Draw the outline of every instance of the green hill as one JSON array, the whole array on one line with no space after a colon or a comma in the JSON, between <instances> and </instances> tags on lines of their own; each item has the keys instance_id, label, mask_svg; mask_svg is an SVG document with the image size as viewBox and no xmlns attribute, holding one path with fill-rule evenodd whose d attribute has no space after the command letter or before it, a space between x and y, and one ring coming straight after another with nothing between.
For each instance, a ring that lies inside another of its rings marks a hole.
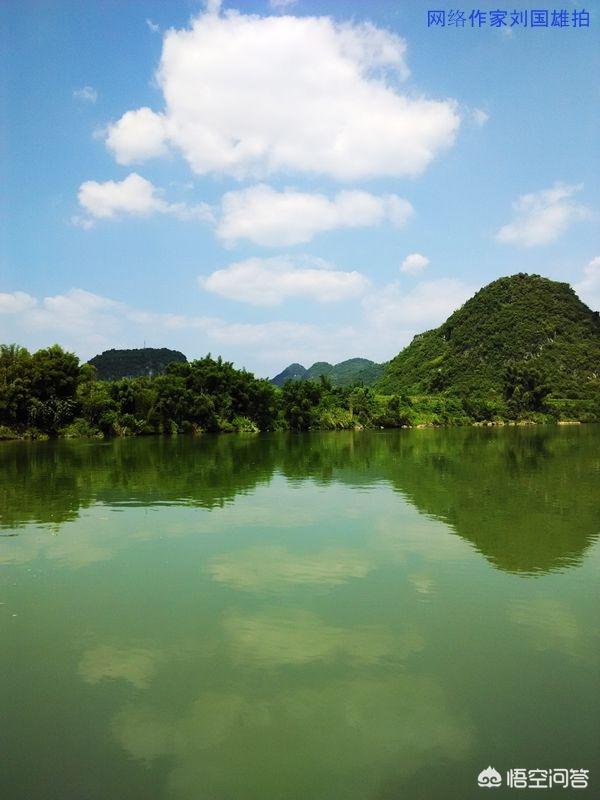
<instances>
[{"instance_id":1,"label":"green hill","mask_svg":"<svg viewBox=\"0 0 600 800\"><path fill-rule=\"evenodd\" d=\"M569 285L534 275L518 274L496 280L480 290L439 327L419 335L389 363L376 388L384 394L453 394L511 398L517 384L521 393L538 391L551 398L592 399L600 396L600 321L598 312L593 312L581 301Z\"/></svg>"},{"instance_id":2,"label":"green hill","mask_svg":"<svg viewBox=\"0 0 600 800\"><path fill-rule=\"evenodd\" d=\"M281 386L289 380L299 380L303 379L307 371L305 367L297 363L293 363L287 367L280 373L269 381L274 385Z\"/></svg>"},{"instance_id":3,"label":"green hill","mask_svg":"<svg viewBox=\"0 0 600 800\"><path fill-rule=\"evenodd\" d=\"M327 362L316 362L307 369L299 364L293 364L271 379L271 383L281 387L287 380L318 380L322 375L328 378L333 386L350 386L359 382L367 386L371 386L382 376L385 365L379 364L364 358L352 358L334 365Z\"/></svg>"},{"instance_id":4,"label":"green hill","mask_svg":"<svg viewBox=\"0 0 600 800\"><path fill-rule=\"evenodd\" d=\"M308 368L302 377L305 380L319 380L321 375L330 377L336 367L328 362L315 362L312 366Z\"/></svg>"},{"instance_id":5,"label":"green hill","mask_svg":"<svg viewBox=\"0 0 600 800\"><path fill-rule=\"evenodd\" d=\"M129 378L147 376L151 377L164 372L168 364L174 362L186 362L187 358L182 352L165 348L144 348L140 349L113 349L105 351L101 354L97 355L88 362L96 368L99 380L114 380L122 378Z\"/></svg>"},{"instance_id":6,"label":"green hill","mask_svg":"<svg viewBox=\"0 0 600 800\"><path fill-rule=\"evenodd\" d=\"M357 383L362 383L367 386L372 386L383 373L385 366L363 358L352 358L334 365L323 362L317 362L308 369L304 379L318 379L322 373L328 378L334 386L347 386Z\"/></svg>"}]
</instances>

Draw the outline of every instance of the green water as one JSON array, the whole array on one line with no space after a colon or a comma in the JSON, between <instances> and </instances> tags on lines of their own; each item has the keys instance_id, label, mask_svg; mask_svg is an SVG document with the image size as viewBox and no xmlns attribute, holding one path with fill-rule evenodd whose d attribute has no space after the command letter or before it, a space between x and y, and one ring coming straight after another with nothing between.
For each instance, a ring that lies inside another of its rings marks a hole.
<instances>
[{"instance_id":1,"label":"green water","mask_svg":"<svg viewBox=\"0 0 600 800\"><path fill-rule=\"evenodd\" d=\"M121 440L108 442L6 443L0 444L0 755L0 799L5 800L426 800L487 797L490 791L476 786L482 768L589 768L589 790L492 790L491 797L595 797L600 781L598 582L600 562L600 428L574 428L433 430Z\"/></svg>"}]
</instances>

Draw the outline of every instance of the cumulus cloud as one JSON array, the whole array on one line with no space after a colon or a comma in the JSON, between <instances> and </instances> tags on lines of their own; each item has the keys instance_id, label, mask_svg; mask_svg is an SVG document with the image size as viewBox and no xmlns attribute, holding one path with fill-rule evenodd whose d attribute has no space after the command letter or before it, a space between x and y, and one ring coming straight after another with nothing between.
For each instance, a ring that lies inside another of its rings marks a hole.
<instances>
[{"instance_id":1,"label":"cumulus cloud","mask_svg":"<svg viewBox=\"0 0 600 800\"><path fill-rule=\"evenodd\" d=\"M154 113L148 106L135 110L126 112L117 123L108 127L106 135L106 144L113 152L118 163L126 165L160 156L167 152L166 139L166 125L164 115Z\"/></svg>"},{"instance_id":2,"label":"cumulus cloud","mask_svg":"<svg viewBox=\"0 0 600 800\"><path fill-rule=\"evenodd\" d=\"M150 182L135 173L131 173L128 177L121 181L108 181L101 183L94 181L87 181L81 184L78 194L79 203L90 215L96 218L112 218L119 214L131 214L143 216L149 215L163 209L166 203L157 196L155 188Z\"/></svg>"},{"instance_id":3,"label":"cumulus cloud","mask_svg":"<svg viewBox=\"0 0 600 800\"><path fill-rule=\"evenodd\" d=\"M233 322L214 316L176 314L167 312L153 312L133 307L113 299L75 288L64 293L37 299L21 292L0 296L0 340L18 342L32 349L46 346L56 341L85 359L111 347L141 347L145 340L149 346L172 346L195 358L209 351L220 353L238 364L255 370L262 375L275 374L283 364L299 358L325 360L333 355L337 361L356 353L360 342L357 332L351 326L323 325L276 320L255 323Z\"/></svg>"},{"instance_id":4,"label":"cumulus cloud","mask_svg":"<svg viewBox=\"0 0 600 800\"><path fill-rule=\"evenodd\" d=\"M301 192L290 189L279 191L262 184L237 191L231 191L222 196L221 215L216 234L225 241L230 243L243 238L263 246L286 246L309 242L317 233L340 228L349 228L375 226L386 220L400 227L413 213L411 203L395 195L376 196L364 191L341 191L331 199L322 194Z\"/></svg>"},{"instance_id":5,"label":"cumulus cloud","mask_svg":"<svg viewBox=\"0 0 600 800\"><path fill-rule=\"evenodd\" d=\"M562 235L573 222L588 215L588 209L578 203L572 198L584 187L580 185L568 185L555 182L554 187L520 196L513 204L514 218L512 222L500 228L496 235L496 241L529 247L553 242Z\"/></svg>"},{"instance_id":6,"label":"cumulus cloud","mask_svg":"<svg viewBox=\"0 0 600 800\"><path fill-rule=\"evenodd\" d=\"M205 0L205 7L207 15L218 15L222 4L222 0Z\"/></svg>"},{"instance_id":7,"label":"cumulus cloud","mask_svg":"<svg viewBox=\"0 0 600 800\"><path fill-rule=\"evenodd\" d=\"M212 212L207 204L191 206L181 203L168 203L162 198L159 190L150 182L136 173L131 173L122 181L107 181L103 183L88 180L81 185L78 192L79 204L88 216L73 218L74 223L89 227L94 219L113 219L124 215L147 216L157 213L174 215L182 219L199 219L205 221L212 221Z\"/></svg>"},{"instance_id":8,"label":"cumulus cloud","mask_svg":"<svg viewBox=\"0 0 600 800\"><path fill-rule=\"evenodd\" d=\"M364 305L366 317L374 328L396 336L406 344L410 332L416 333L440 324L473 294L473 289L457 279L444 278L436 280L421 282L406 292L399 284L393 284L365 298Z\"/></svg>"},{"instance_id":9,"label":"cumulus cloud","mask_svg":"<svg viewBox=\"0 0 600 800\"><path fill-rule=\"evenodd\" d=\"M87 215L72 218L75 223L84 227L91 227L95 219L116 219L125 215L148 216L158 213L171 214L181 219L192 219L215 224L216 235L228 245L242 239L264 246L287 246L309 242L317 233L342 228L354 228L380 225L386 221L397 227L401 227L414 212L409 201L392 194L377 196L364 191L341 191L331 199L322 194L302 192L289 189L278 191L264 184L228 192L222 197L220 208L203 203L193 206L183 203L168 203L163 199L161 190L135 172L122 181L108 181L103 183L88 181L81 185L78 194L79 204Z\"/></svg>"},{"instance_id":10,"label":"cumulus cloud","mask_svg":"<svg viewBox=\"0 0 600 800\"><path fill-rule=\"evenodd\" d=\"M357 271L347 272L338 270L323 260L304 257L294 259L288 256L280 256L269 258L251 258L233 263L227 267L214 272L207 277L198 278L201 285L206 290L227 298L254 305L271 306L277 305L289 298L308 298L323 303L336 301L358 296L364 292L368 286L368 279Z\"/></svg>"},{"instance_id":11,"label":"cumulus cloud","mask_svg":"<svg viewBox=\"0 0 600 800\"><path fill-rule=\"evenodd\" d=\"M96 89L90 86L85 86L78 89L73 90L73 97L78 100L94 104L97 100L98 96L98 93Z\"/></svg>"},{"instance_id":12,"label":"cumulus cloud","mask_svg":"<svg viewBox=\"0 0 600 800\"><path fill-rule=\"evenodd\" d=\"M181 318L171 314L159 314L140 311L121 302L78 288L74 288L62 294L37 298L18 291L11 295L0 294L0 340L20 342L29 347L42 347L56 341L86 358L108 347L138 346L147 337L150 341L155 334L162 337L182 323ZM189 318L184 322L190 330L208 324L204 318Z\"/></svg>"},{"instance_id":13,"label":"cumulus cloud","mask_svg":"<svg viewBox=\"0 0 600 800\"><path fill-rule=\"evenodd\" d=\"M428 258L418 253L411 253L403 261L400 267L400 271L410 274L417 274L424 270L430 263Z\"/></svg>"},{"instance_id":14,"label":"cumulus cloud","mask_svg":"<svg viewBox=\"0 0 600 800\"><path fill-rule=\"evenodd\" d=\"M38 301L35 298L24 292L18 291L11 293L0 293L0 314L17 314L34 307Z\"/></svg>"},{"instance_id":15,"label":"cumulus cloud","mask_svg":"<svg viewBox=\"0 0 600 800\"><path fill-rule=\"evenodd\" d=\"M600 255L591 260L584 269L584 277L574 286L575 290L582 300L594 310L600 310Z\"/></svg>"},{"instance_id":16,"label":"cumulus cloud","mask_svg":"<svg viewBox=\"0 0 600 800\"><path fill-rule=\"evenodd\" d=\"M25 318L27 324L32 330L36 329L61 333L66 332L76 332L80 334L89 334L94 332L97 328L102 329L106 324L110 324L116 315L121 315L126 306L118 302L81 289L71 289L66 294L45 297L41 302L30 306Z\"/></svg>"},{"instance_id":17,"label":"cumulus cloud","mask_svg":"<svg viewBox=\"0 0 600 800\"><path fill-rule=\"evenodd\" d=\"M441 279L436 281L420 282L407 291L399 284L369 290L357 305L351 323L320 322L314 323L274 319L260 322L231 321L217 316L148 311L80 289L72 289L62 294L39 298L20 292L0 295L0 340L18 342L30 348L44 347L56 340L83 358L88 358L109 347L140 347L145 340L149 346L168 346L181 350L191 357L197 357L209 351L217 353L262 375L274 375L287 363L323 361L337 362L360 354L378 361L388 360L411 340L415 334L440 323L472 293L471 289L453 279ZM299 265L299 269L310 268L335 275L353 275L330 269ZM342 278L342 291L348 290Z\"/></svg>"},{"instance_id":18,"label":"cumulus cloud","mask_svg":"<svg viewBox=\"0 0 600 800\"><path fill-rule=\"evenodd\" d=\"M403 38L369 23L339 23L328 17L256 16L227 11L220 15L213 8L193 20L190 27L166 32L156 80L164 95L164 111L156 112L146 107L128 111L107 129L106 143L120 164L129 164L164 154L168 147L181 152L196 174L219 173L237 177L262 176L276 172L324 174L343 180L384 176L419 175L439 152L453 144L460 122L455 100L438 100L399 91L398 82L408 76Z\"/></svg>"}]
</instances>

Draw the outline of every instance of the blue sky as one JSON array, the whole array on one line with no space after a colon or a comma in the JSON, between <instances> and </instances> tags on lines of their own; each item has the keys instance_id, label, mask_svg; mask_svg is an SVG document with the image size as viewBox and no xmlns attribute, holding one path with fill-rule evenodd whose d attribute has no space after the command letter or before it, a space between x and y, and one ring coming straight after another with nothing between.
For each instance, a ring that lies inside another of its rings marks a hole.
<instances>
[{"instance_id":1,"label":"blue sky","mask_svg":"<svg viewBox=\"0 0 600 800\"><path fill-rule=\"evenodd\" d=\"M475 290L496 277L526 270L571 283L590 306L600 308L598 97L600 5L562 3L569 16L584 8L590 13L590 28L427 28L427 5L419 2L250 2L205 5L192 2L5 2L0 10L3 137L0 261L0 339L36 348L58 341L85 359L109 347L170 346L194 358L210 351L267 376L293 361L338 360L358 355L386 361L418 333L439 323Z\"/></svg>"}]
</instances>

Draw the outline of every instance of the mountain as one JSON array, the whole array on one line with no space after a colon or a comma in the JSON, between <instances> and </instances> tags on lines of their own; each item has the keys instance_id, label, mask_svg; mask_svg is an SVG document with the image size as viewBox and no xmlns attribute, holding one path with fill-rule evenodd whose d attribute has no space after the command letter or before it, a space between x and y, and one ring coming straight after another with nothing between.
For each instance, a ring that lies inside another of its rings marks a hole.
<instances>
[{"instance_id":1,"label":"mountain","mask_svg":"<svg viewBox=\"0 0 600 800\"><path fill-rule=\"evenodd\" d=\"M287 380L299 380L303 379L307 371L305 367L297 363L293 363L287 367L280 373L270 380L271 383L277 386L282 386Z\"/></svg>"},{"instance_id":2,"label":"mountain","mask_svg":"<svg viewBox=\"0 0 600 800\"><path fill-rule=\"evenodd\" d=\"M165 348L145 348L141 349L113 349L105 351L101 354L94 357L88 362L96 368L99 380L111 380L144 376L153 376L164 372L168 364L172 362L186 362L187 358L183 353Z\"/></svg>"},{"instance_id":3,"label":"mountain","mask_svg":"<svg viewBox=\"0 0 600 800\"><path fill-rule=\"evenodd\" d=\"M506 391L507 371L512 368L514 374L537 375L551 396L567 398L591 398L600 396L600 321L598 312L593 312L581 301L569 285L535 275L521 274L496 280L480 290L439 327L416 336L409 345L390 361L376 387L382 393L426 394L447 392L468 395L500 395Z\"/></svg>"},{"instance_id":4,"label":"mountain","mask_svg":"<svg viewBox=\"0 0 600 800\"><path fill-rule=\"evenodd\" d=\"M367 386L372 386L383 373L385 365L379 364L364 358L352 358L334 365L327 362L316 362L307 369L299 364L293 364L271 379L271 383L281 387L288 380L319 380L321 375L327 377L334 386L347 386L356 383L362 383Z\"/></svg>"},{"instance_id":5,"label":"mountain","mask_svg":"<svg viewBox=\"0 0 600 800\"><path fill-rule=\"evenodd\" d=\"M321 375L329 377L335 368L334 365L328 362L315 362L312 366L307 369L303 377L306 380L319 380Z\"/></svg>"}]
</instances>

